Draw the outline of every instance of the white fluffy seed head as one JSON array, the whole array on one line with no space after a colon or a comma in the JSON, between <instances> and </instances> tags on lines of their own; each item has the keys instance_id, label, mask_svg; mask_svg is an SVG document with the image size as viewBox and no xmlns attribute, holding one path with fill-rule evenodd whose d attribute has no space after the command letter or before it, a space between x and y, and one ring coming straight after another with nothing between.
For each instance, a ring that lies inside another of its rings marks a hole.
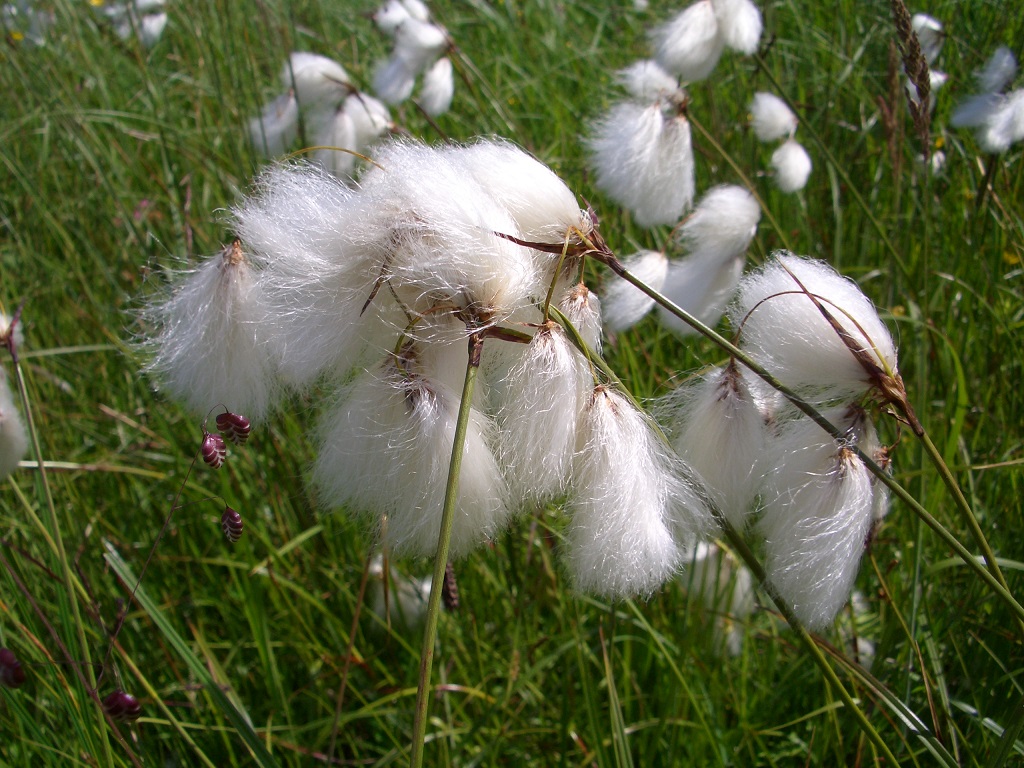
<instances>
[{"instance_id":1,"label":"white fluffy seed head","mask_svg":"<svg viewBox=\"0 0 1024 768\"><path fill-rule=\"evenodd\" d=\"M986 125L1004 102L1004 98L999 93L983 93L970 96L959 104L950 118L950 125L957 128L964 127L972 127L977 128Z\"/></svg>"},{"instance_id":2,"label":"white fluffy seed head","mask_svg":"<svg viewBox=\"0 0 1024 768\"><path fill-rule=\"evenodd\" d=\"M602 329L601 316L601 304L598 295L591 291L584 283L576 283L567 290L557 302L558 309L563 313L580 335L584 342L595 352L600 353Z\"/></svg>"},{"instance_id":3,"label":"white fluffy seed head","mask_svg":"<svg viewBox=\"0 0 1024 768\"><path fill-rule=\"evenodd\" d=\"M727 47L750 56L757 51L763 27L762 17L759 8L750 0L711 0L718 23L719 34Z\"/></svg>"},{"instance_id":4,"label":"white fluffy seed head","mask_svg":"<svg viewBox=\"0 0 1024 768\"><path fill-rule=\"evenodd\" d=\"M677 79L667 72L654 60L641 60L617 72L616 79L632 97L643 103L648 104L665 99L673 99L681 101L685 95L678 83Z\"/></svg>"},{"instance_id":5,"label":"white fluffy seed head","mask_svg":"<svg viewBox=\"0 0 1024 768\"><path fill-rule=\"evenodd\" d=\"M293 52L283 67L280 78L284 88L293 90L302 109L330 108L338 106L350 91L348 74L342 66L328 57L308 52Z\"/></svg>"},{"instance_id":6,"label":"white fluffy seed head","mask_svg":"<svg viewBox=\"0 0 1024 768\"><path fill-rule=\"evenodd\" d=\"M754 97L750 107L753 128L758 139L763 142L774 141L778 139L792 137L797 129L798 123L797 117L783 100L773 94L765 92L757 92Z\"/></svg>"},{"instance_id":7,"label":"white fluffy seed head","mask_svg":"<svg viewBox=\"0 0 1024 768\"><path fill-rule=\"evenodd\" d=\"M765 566L771 586L787 602L801 622L814 631L831 623L851 592L872 520L873 498L872 477L863 462L848 448L839 444L809 419L801 418L790 424L773 443L772 454L776 469L769 477L763 496L763 514L757 527L765 539L766 555ZM851 440L857 440L857 419L851 420L848 415L832 412L826 414L834 424L851 427Z\"/></svg>"},{"instance_id":8,"label":"white fluffy seed head","mask_svg":"<svg viewBox=\"0 0 1024 768\"><path fill-rule=\"evenodd\" d=\"M568 533L569 565L576 587L614 599L650 594L678 569L683 551L672 538L672 505L680 499L674 495L678 482L672 473L673 460L646 420L624 397L601 386L594 390L580 417L578 451L574 459L572 493L566 507L573 518Z\"/></svg>"},{"instance_id":9,"label":"white fluffy seed head","mask_svg":"<svg viewBox=\"0 0 1024 768\"><path fill-rule=\"evenodd\" d=\"M725 259L717 258L715 254L706 252L697 252L681 259L670 259L662 292L666 297L705 325L715 326L721 318L741 278L744 264L743 255ZM696 334L696 330L663 307L659 307L659 316L665 326L678 335L685 336Z\"/></svg>"},{"instance_id":10,"label":"white fluffy seed head","mask_svg":"<svg viewBox=\"0 0 1024 768\"><path fill-rule=\"evenodd\" d=\"M637 223L644 227L675 223L691 205L695 190L694 163L690 124L683 115L673 114L666 116L660 105L643 106L628 102L616 104L609 113L592 127L592 134L588 141L597 186L616 202L631 210Z\"/></svg>"},{"instance_id":11,"label":"white fluffy seed head","mask_svg":"<svg viewBox=\"0 0 1024 768\"><path fill-rule=\"evenodd\" d=\"M394 57L403 61L408 69L414 76L422 73L448 48L449 43L446 31L442 27L414 18L409 18L396 29L394 37Z\"/></svg>"},{"instance_id":12,"label":"white fluffy seed head","mask_svg":"<svg viewBox=\"0 0 1024 768\"><path fill-rule=\"evenodd\" d=\"M419 104L428 115L436 118L449 110L454 96L454 79L452 61L447 57L441 57L424 74L419 95Z\"/></svg>"},{"instance_id":13,"label":"white fluffy seed head","mask_svg":"<svg viewBox=\"0 0 1024 768\"><path fill-rule=\"evenodd\" d=\"M397 554L431 556L436 550L459 403L459 394L418 374L414 355L405 359L393 359L376 369L359 376L344 388L338 403L325 418L320 431L321 447L312 476L325 504L369 515L385 548ZM451 558L459 558L503 530L508 518L502 476L489 447L492 429L489 419L474 409L468 426L451 539Z\"/></svg>"},{"instance_id":14,"label":"white fluffy seed head","mask_svg":"<svg viewBox=\"0 0 1024 768\"><path fill-rule=\"evenodd\" d=\"M803 292L801 285L811 294L845 332L852 343L871 359L878 369L894 375L897 369L895 344L871 302L854 282L842 276L824 262L805 259L783 252L776 255L760 269L747 275L741 282L738 298L729 311L733 326L739 330L742 348L785 384L812 398L854 397L866 392L872 385L872 378L810 296Z\"/></svg>"},{"instance_id":15,"label":"white fluffy seed head","mask_svg":"<svg viewBox=\"0 0 1024 768\"><path fill-rule=\"evenodd\" d=\"M406 5L400 0L387 0L372 15L372 19L380 31L389 36L394 36L398 26L411 17Z\"/></svg>"},{"instance_id":16,"label":"white fluffy seed head","mask_svg":"<svg viewBox=\"0 0 1024 768\"><path fill-rule=\"evenodd\" d=\"M382 627L389 626L393 629L409 635L416 635L421 631L425 621L432 581L432 577L417 578L401 573L393 563L389 563L385 570L382 556L378 554L370 563L369 574L370 578L367 585L367 604Z\"/></svg>"},{"instance_id":17,"label":"white fluffy seed head","mask_svg":"<svg viewBox=\"0 0 1024 768\"><path fill-rule=\"evenodd\" d=\"M992 55L981 70L975 73L981 93L999 93L1012 81L1016 74L1018 66L1016 59L1011 50L1005 46L1000 46Z\"/></svg>"},{"instance_id":18,"label":"white fluffy seed head","mask_svg":"<svg viewBox=\"0 0 1024 768\"><path fill-rule=\"evenodd\" d=\"M703 483L705 491L732 526L739 531L743 530L768 467L764 463L766 432L763 416L739 366L732 364L710 371L690 384L678 389L662 400L659 406L671 426L673 446L678 454L693 470Z\"/></svg>"},{"instance_id":19,"label":"white fluffy seed head","mask_svg":"<svg viewBox=\"0 0 1024 768\"><path fill-rule=\"evenodd\" d=\"M654 300L628 282L610 275L601 298L602 316L605 329L611 332L617 332L629 329L641 320L654 307ZM662 292L668 269L668 260L664 252L644 250L625 258L623 264L627 271L656 291Z\"/></svg>"},{"instance_id":20,"label":"white fluffy seed head","mask_svg":"<svg viewBox=\"0 0 1024 768\"><path fill-rule=\"evenodd\" d=\"M806 184L812 168L811 158L803 146L793 139L789 139L776 149L771 158L771 164L775 173L774 179L777 187L784 193L791 193L803 189Z\"/></svg>"},{"instance_id":21,"label":"white fluffy seed head","mask_svg":"<svg viewBox=\"0 0 1024 768\"><path fill-rule=\"evenodd\" d=\"M157 377L166 391L196 415L205 415L216 405L223 405L233 412L246 414L252 420L262 418L277 400L277 358L267 328L267 307L248 257L237 241L217 255L206 260L197 267L175 275L168 292L156 298L143 310L142 322L153 329L143 345L152 357L146 368Z\"/></svg>"},{"instance_id":22,"label":"white fluffy seed head","mask_svg":"<svg viewBox=\"0 0 1024 768\"><path fill-rule=\"evenodd\" d=\"M386 59L381 60L376 66L373 77L373 91L386 103L392 105L400 104L409 98L414 90L416 73L405 59L394 55Z\"/></svg>"},{"instance_id":23,"label":"white fluffy seed head","mask_svg":"<svg viewBox=\"0 0 1024 768\"><path fill-rule=\"evenodd\" d=\"M929 67L933 64L940 52L945 41L946 36L944 32L942 23L933 17L919 12L912 17L911 24L920 44L922 52Z\"/></svg>"},{"instance_id":24,"label":"white fluffy seed head","mask_svg":"<svg viewBox=\"0 0 1024 768\"><path fill-rule=\"evenodd\" d=\"M311 120L313 142L318 148L312 154L312 160L333 175L341 179L352 178L356 157L351 152L356 150L356 129L351 117L342 108L323 115L318 115L316 120Z\"/></svg>"},{"instance_id":25,"label":"white fluffy seed head","mask_svg":"<svg viewBox=\"0 0 1024 768\"><path fill-rule=\"evenodd\" d=\"M299 106L293 90L289 89L264 107L260 116L249 121L249 133L254 146L265 156L272 157L281 156L298 136Z\"/></svg>"},{"instance_id":26,"label":"white fluffy seed head","mask_svg":"<svg viewBox=\"0 0 1024 768\"><path fill-rule=\"evenodd\" d=\"M760 206L754 196L745 188L733 185L719 185L704 194L693 213L678 230L678 237L688 252L712 255L723 261L745 254L754 236L761 214Z\"/></svg>"},{"instance_id":27,"label":"white fluffy seed head","mask_svg":"<svg viewBox=\"0 0 1024 768\"><path fill-rule=\"evenodd\" d=\"M706 612L714 616L716 648L724 648L732 657L741 654L744 631L743 623L753 612L756 606L752 574L736 556L716 543L699 542L678 581L689 594L699 597Z\"/></svg>"},{"instance_id":28,"label":"white fluffy seed head","mask_svg":"<svg viewBox=\"0 0 1024 768\"><path fill-rule=\"evenodd\" d=\"M390 131L393 126L388 108L380 101L365 93L355 92L346 99L343 105L343 111L351 119L354 132L354 149L364 155L371 145Z\"/></svg>"},{"instance_id":29,"label":"white fluffy seed head","mask_svg":"<svg viewBox=\"0 0 1024 768\"><path fill-rule=\"evenodd\" d=\"M711 0L698 0L670 20L654 28L649 35L655 51L655 58L664 70L680 77L683 81L693 82L705 79L714 69L725 47L725 42L719 30L719 25Z\"/></svg>"},{"instance_id":30,"label":"white fluffy seed head","mask_svg":"<svg viewBox=\"0 0 1024 768\"><path fill-rule=\"evenodd\" d=\"M14 397L9 385L6 374L0 368L0 481L12 473L22 458L26 455L28 448L28 438L19 413L14 401Z\"/></svg>"},{"instance_id":31,"label":"white fluffy seed head","mask_svg":"<svg viewBox=\"0 0 1024 768\"><path fill-rule=\"evenodd\" d=\"M982 150L989 153L1000 153L1005 151L1013 144L1024 139L1024 88L1012 92L1000 98L998 107L994 109L977 131L976 137Z\"/></svg>"}]
</instances>

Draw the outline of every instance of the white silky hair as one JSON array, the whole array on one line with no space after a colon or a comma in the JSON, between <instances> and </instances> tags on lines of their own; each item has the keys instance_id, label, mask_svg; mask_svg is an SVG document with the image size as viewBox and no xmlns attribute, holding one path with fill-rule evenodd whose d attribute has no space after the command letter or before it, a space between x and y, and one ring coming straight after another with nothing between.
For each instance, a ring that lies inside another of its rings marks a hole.
<instances>
[{"instance_id":1,"label":"white silky hair","mask_svg":"<svg viewBox=\"0 0 1024 768\"><path fill-rule=\"evenodd\" d=\"M692 204L695 191L694 162L690 124L683 115L665 115L661 105L642 106L631 102L620 102L593 126L588 142L597 186L616 202L629 209L639 225L645 227L675 223Z\"/></svg>"},{"instance_id":2,"label":"white silky hair","mask_svg":"<svg viewBox=\"0 0 1024 768\"><path fill-rule=\"evenodd\" d=\"M831 623L850 595L873 518L873 487L871 474L855 453L838 443L819 426L807 418L798 418L785 427L770 448L776 470L768 476L763 495L763 511L757 527L765 540L765 566L770 584L805 626L817 631ZM848 418L837 412L827 412L825 417L838 426L850 426Z\"/></svg>"},{"instance_id":3,"label":"white silky hair","mask_svg":"<svg viewBox=\"0 0 1024 768\"><path fill-rule=\"evenodd\" d=\"M720 185L707 190L693 212L678 230L678 240L689 253L704 253L718 258L724 261L742 254L747 250L754 236L761 214L760 206L754 196L747 189L734 185Z\"/></svg>"},{"instance_id":4,"label":"white silky hair","mask_svg":"<svg viewBox=\"0 0 1024 768\"><path fill-rule=\"evenodd\" d=\"M451 59L443 56L427 69L423 77L419 94L419 104L428 115L435 118L447 112L451 105L454 95L454 84L453 67Z\"/></svg>"},{"instance_id":5,"label":"white silky hair","mask_svg":"<svg viewBox=\"0 0 1024 768\"><path fill-rule=\"evenodd\" d=\"M1015 56L1007 46L1000 46L993 53L981 70L975 73L979 88L982 93L997 93L1002 91L1013 79L1016 75L1018 66Z\"/></svg>"},{"instance_id":6,"label":"white silky hair","mask_svg":"<svg viewBox=\"0 0 1024 768\"><path fill-rule=\"evenodd\" d=\"M267 335L267 305L249 257L235 244L191 269L173 274L166 291L152 300L142 311L143 320L157 329L142 345L151 355L144 369L154 374L164 390L198 416L204 416L215 406L222 405L255 421L264 417L278 399L276 350Z\"/></svg>"},{"instance_id":7,"label":"white silky hair","mask_svg":"<svg viewBox=\"0 0 1024 768\"><path fill-rule=\"evenodd\" d=\"M1004 102L1004 97L998 93L982 93L969 96L957 106L950 118L950 126L957 128L965 127L978 128L983 127L992 117Z\"/></svg>"},{"instance_id":8,"label":"white silky hair","mask_svg":"<svg viewBox=\"0 0 1024 768\"><path fill-rule=\"evenodd\" d=\"M565 506L572 519L567 534L569 568L577 589L611 598L625 598L637 595L647 596L673 575L679 567L685 550L673 539L672 526L678 516L671 508L687 495L673 471L674 457L652 430L647 418L621 395L604 387L595 388L580 416L578 446L573 465L571 494Z\"/></svg>"},{"instance_id":9,"label":"white silky hair","mask_svg":"<svg viewBox=\"0 0 1024 768\"><path fill-rule=\"evenodd\" d=\"M358 376L344 388L335 407L325 417L320 428L320 449L312 475L323 502L333 507L344 506L370 517L385 549L398 555L431 556L437 547L460 397L441 383L425 379L415 369L415 361L406 364L391 359L379 367ZM455 560L502 531L509 517L501 473L489 446L493 427L488 417L474 409L471 413L466 436L452 531L450 555Z\"/></svg>"},{"instance_id":10,"label":"white silky hair","mask_svg":"<svg viewBox=\"0 0 1024 768\"><path fill-rule=\"evenodd\" d=\"M298 136L299 114L299 106L293 90L289 89L264 106L260 116L249 120L249 133L254 146L266 156L271 157L281 156Z\"/></svg>"},{"instance_id":11,"label":"white silky hair","mask_svg":"<svg viewBox=\"0 0 1024 768\"><path fill-rule=\"evenodd\" d=\"M751 0L711 0L718 23L719 34L727 47L750 56L757 51L763 28L763 23L760 11Z\"/></svg>"},{"instance_id":12,"label":"white silky hair","mask_svg":"<svg viewBox=\"0 0 1024 768\"><path fill-rule=\"evenodd\" d=\"M374 70L373 79L373 90L376 95L387 104L394 105L400 104L411 96L415 87L417 73L407 61L401 57L393 55L378 62Z\"/></svg>"},{"instance_id":13,"label":"white silky hair","mask_svg":"<svg viewBox=\"0 0 1024 768\"><path fill-rule=\"evenodd\" d=\"M301 108L326 108L338 106L350 91L350 79L345 69L335 61L325 56L308 52L293 52L283 66L280 76L282 84L286 90L293 88Z\"/></svg>"},{"instance_id":14,"label":"white silky hair","mask_svg":"<svg viewBox=\"0 0 1024 768\"><path fill-rule=\"evenodd\" d=\"M653 307L655 303L653 299L629 282L611 275L601 296L603 325L607 331L618 332L626 330L637 324ZM642 250L623 259L623 265L627 271L657 292L662 292L668 270L668 259L662 251Z\"/></svg>"},{"instance_id":15,"label":"white silky hair","mask_svg":"<svg viewBox=\"0 0 1024 768\"><path fill-rule=\"evenodd\" d=\"M774 151L771 160L771 164L774 170L774 180L777 187L784 193L792 193L803 189L806 184L812 169L812 161L805 148L794 139L788 139Z\"/></svg>"},{"instance_id":16,"label":"white silky hair","mask_svg":"<svg viewBox=\"0 0 1024 768\"><path fill-rule=\"evenodd\" d=\"M393 36L400 24L413 16L402 0L386 0L372 15L372 19L380 31L386 35Z\"/></svg>"},{"instance_id":17,"label":"white silky hair","mask_svg":"<svg viewBox=\"0 0 1024 768\"><path fill-rule=\"evenodd\" d=\"M343 105L343 110L352 120L354 131L354 144L353 149L362 154L368 151L371 145L387 133L392 127L391 117L387 106L377 99L365 93L357 91L348 96Z\"/></svg>"},{"instance_id":18,"label":"white silky hair","mask_svg":"<svg viewBox=\"0 0 1024 768\"><path fill-rule=\"evenodd\" d=\"M13 394L4 371L0 368L0 480L11 474L28 451L28 438L18 410L15 404Z\"/></svg>"},{"instance_id":19,"label":"white silky hair","mask_svg":"<svg viewBox=\"0 0 1024 768\"><path fill-rule=\"evenodd\" d=\"M683 258L669 260L667 273L661 292L677 306L687 312L705 325L715 326L723 315L741 279L745 261L742 253L736 256L724 258L710 251L700 251ZM669 329L680 336L690 336L698 333L694 328L664 307L658 307L660 321Z\"/></svg>"},{"instance_id":20,"label":"white silky hair","mask_svg":"<svg viewBox=\"0 0 1024 768\"><path fill-rule=\"evenodd\" d=\"M719 23L711 0L698 0L668 21L654 28L649 35L655 53L654 57L663 69L687 82L693 82L705 79L715 68L725 48L725 41L719 31Z\"/></svg>"},{"instance_id":21,"label":"white silky hair","mask_svg":"<svg viewBox=\"0 0 1024 768\"><path fill-rule=\"evenodd\" d=\"M916 13L911 20L911 26L917 36L925 60L930 67L937 58L943 46L946 36L943 30L943 24L932 16L922 13Z\"/></svg>"},{"instance_id":22,"label":"white silky hair","mask_svg":"<svg viewBox=\"0 0 1024 768\"><path fill-rule=\"evenodd\" d=\"M409 71L416 75L422 74L448 47L449 43L446 31L441 27L427 21L411 18L401 24L395 31L393 56L405 63Z\"/></svg>"},{"instance_id":23,"label":"white silky hair","mask_svg":"<svg viewBox=\"0 0 1024 768\"><path fill-rule=\"evenodd\" d=\"M746 275L741 282L737 298L729 312L733 327L739 330L741 347L778 379L807 397L817 399L859 396L871 387L871 378L812 299L816 298L857 346L871 357L883 371L896 372L896 347L889 332L873 305L856 283L842 276L825 262L798 257L786 252L777 252L759 269ZM811 295L804 294L801 284Z\"/></svg>"},{"instance_id":24,"label":"white silky hair","mask_svg":"<svg viewBox=\"0 0 1024 768\"><path fill-rule=\"evenodd\" d=\"M752 118L752 126L758 139L763 142L768 142L793 136L798 126L798 121L797 117L784 100L773 94L765 92L757 92L754 96L750 106L750 110Z\"/></svg>"},{"instance_id":25,"label":"white silky hair","mask_svg":"<svg viewBox=\"0 0 1024 768\"><path fill-rule=\"evenodd\" d=\"M385 570L383 555L379 553L369 562L366 604L382 626L389 626L394 630L409 634L416 634L421 631L425 620L432 583L432 576L417 578L401 572L392 561Z\"/></svg>"},{"instance_id":26,"label":"white silky hair","mask_svg":"<svg viewBox=\"0 0 1024 768\"><path fill-rule=\"evenodd\" d=\"M716 542L698 542L684 570L676 580L691 596L697 597L703 605L705 611L712 616L714 624L715 647L724 649L732 656L737 656L742 652L743 622L755 611L756 605L752 573L732 554Z\"/></svg>"},{"instance_id":27,"label":"white silky hair","mask_svg":"<svg viewBox=\"0 0 1024 768\"><path fill-rule=\"evenodd\" d=\"M977 130L976 138L981 149L989 153L1000 153L1006 151L1011 145L1024 139L1024 88L1011 92L1000 98L998 106L990 113L985 121Z\"/></svg>"},{"instance_id":28,"label":"white silky hair","mask_svg":"<svg viewBox=\"0 0 1024 768\"><path fill-rule=\"evenodd\" d=\"M642 103L652 103L661 99L670 98L680 99L685 95L675 77L667 72L653 59L639 61L617 72L615 76L617 81L633 98Z\"/></svg>"},{"instance_id":29,"label":"white silky hair","mask_svg":"<svg viewBox=\"0 0 1024 768\"><path fill-rule=\"evenodd\" d=\"M356 157L346 150L356 150L356 128L351 116L343 109L338 109L328 114L317 115L317 120L310 120L313 131L313 142L318 148L312 154L312 160L333 175L341 179L350 178L354 170Z\"/></svg>"},{"instance_id":30,"label":"white silky hair","mask_svg":"<svg viewBox=\"0 0 1024 768\"><path fill-rule=\"evenodd\" d=\"M599 354L601 350L602 332L601 307L599 296L581 282L577 282L566 290L557 301L557 307L567 318L590 349Z\"/></svg>"},{"instance_id":31,"label":"white silky hair","mask_svg":"<svg viewBox=\"0 0 1024 768\"><path fill-rule=\"evenodd\" d=\"M713 369L661 399L656 409L669 426L675 451L692 469L703 484L704 491L734 528L741 533L752 510L765 473L770 470L764 459L767 434L764 419L755 397L738 365L732 364Z\"/></svg>"},{"instance_id":32,"label":"white silky hair","mask_svg":"<svg viewBox=\"0 0 1024 768\"><path fill-rule=\"evenodd\" d=\"M592 377L584 358L568 339L560 325L551 322L537 330L516 364L508 369L503 386L503 394L497 407L498 455L508 483L511 506L528 508L555 500L566 493L576 444L577 423L587 395L592 391Z\"/></svg>"}]
</instances>

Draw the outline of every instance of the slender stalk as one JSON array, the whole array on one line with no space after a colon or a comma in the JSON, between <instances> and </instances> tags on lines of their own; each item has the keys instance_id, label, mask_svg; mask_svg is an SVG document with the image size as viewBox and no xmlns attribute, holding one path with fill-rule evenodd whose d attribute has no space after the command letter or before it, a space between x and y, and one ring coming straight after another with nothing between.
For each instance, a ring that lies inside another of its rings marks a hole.
<instances>
[{"instance_id":1,"label":"slender stalk","mask_svg":"<svg viewBox=\"0 0 1024 768\"><path fill-rule=\"evenodd\" d=\"M605 263L619 276L642 291L662 306L718 345L787 398L791 403L837 440L845 441L846 435L832 424L813 406L787 387L737 346L701 322L627 271L618 260L613 258L604 258ZM872 473L915 513L927 525L1000 597L1014 613L1018 623L1024 633L1024 607L1013 597L1005 583L991 572L992 565L999 571L990 549L983 564L906 490L872 459L854 446L852 449ZM947 467L943 479L962 496ZM932 443L922 428L920 436L926 447ZM970 519L977 523L968 505L966 509ZM945 466L933 444L932 449L944 468Z\"/></svg>"},{"instance_id":2,"label":"slender stalk","mask_svg":"<svg viewBox=\"0 0 1024 768\"><path fill-rule=\"evenodd\" d=\"M483 343L482 334L474 332L469 336L469 357L454 434L449 472L435 557L430 596L428 602L423 638L414 722L410 765L414 768L422 768L425 734L429 703L429 691L445 569L447 564L462 461L476 379L479 368Z\"/></svg>"}]
</instances>

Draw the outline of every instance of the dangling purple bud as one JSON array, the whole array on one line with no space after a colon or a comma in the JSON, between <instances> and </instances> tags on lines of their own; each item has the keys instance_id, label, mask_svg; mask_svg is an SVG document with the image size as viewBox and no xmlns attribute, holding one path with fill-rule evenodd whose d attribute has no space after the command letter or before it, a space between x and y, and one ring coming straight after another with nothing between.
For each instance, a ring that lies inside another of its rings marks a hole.
<instances>
[{"instance_id":1,"label":"dangling purple bud","mask_svg":"<svg viewBox=\"0 0 1024 768\"><path fill-rule=\"evenodd\" d=\"M104 710L114 721L128 723L133 722L141 716L142 712L141 706L136 698L131 694L118 690L105 697L102 702Z\"/></svg>"},{"instance_id":2,"label":"dangling purple bud","mask_svg":"<svg viewBox=\"0 0 1024 768\"><path fill-rule=\"evenodd\" d=\"M24 684L26 678L26 674L14 652L6 648L0 648L0 685L12 688L17 688Z\"/></svg>"},{"instance_id":3,"label":"dangling purple bud","mask_svg":"<svg viewBox=\"0 0 1024 768\"><path fill-rule=\"evenodd\" d=\"M247 440L251 430L251 426L249 420L244 416L230 412L220 413L216 418L216 424L217 428L224 438L228 439L237 445L243 445Z\"/></svg>"},{"instance_id":4,"label":"dangling purple bud","mask_svg":"<svg viewBox=\"0 0 1024 768\"><path fill-rule=\"evenodd\" d=\"M226 538L232 543L236 543L241 537L243 532L244 526L241 515L235 510L229 507L225 507L221 520L222 529Z\"/></svg>"},{"instance_id":5,"label":"dangling purple bud","mask_svg":"<svg viewBox=\"0 0 1024 768\"><path fill-rule=\"evenodd\" d=\"M226 456L226 446L222 437L215 434L205 433L201 447L201 451L204 462L214 469L220 468L224 463Z\"/></svg>"},{"instance_id":6,"label":"dangling purple bud","mask_svg":"<svg viewBox=\"0 0 1024 768\"><path fill-rule=\"evenodd\" d=\"M459 592L452 563L449 561L446 565L442 583L442 599L447 610L454 611L458 608L460 603L459 596Z\"/></svg>"}]
</instances>

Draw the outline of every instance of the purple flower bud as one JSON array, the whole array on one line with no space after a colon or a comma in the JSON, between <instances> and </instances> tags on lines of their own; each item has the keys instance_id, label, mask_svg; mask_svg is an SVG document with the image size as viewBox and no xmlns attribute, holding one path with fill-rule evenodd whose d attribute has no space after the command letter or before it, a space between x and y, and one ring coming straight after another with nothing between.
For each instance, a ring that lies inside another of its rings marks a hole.
<instances>
[{"instance_id":1,"label":"purple flower bud","mask_svg":"<svg viewBox=\"0 0 1024 768\"><path fill-rule=\"evenodd\" d=\"M457 610L460 604L459 593L454 570L452 563L449 561L446 565L442 583L442 599L447 610L452 611Z\"/></svg>"},{"instance_id":2,"label":"purple flower bud","mask_svg":"<svg viewBox=\"0 0 1024 768\"><path fill-rule=\"evenodd\" d=\"M220 468L224 463L226 456L226 446L223 439L220 435L205 433L201 447L201 451L204 462L214 469Z\"/></svg>"},{"instance_id":3,"label":"purple flower bud","mask_svg":"<svg viewBox=\"0 0 1024 768\"><path fill-rule=\"evenodd\" d=\"M0 685L12 688L18 688L26 681L26 674L14 652L6 648L0 648Z\"/></svg>"},{"instance_id":4,"label":"purple flower bud","mask_svg":"<svg viewBox=\"0 0 1024 768\"><path fill-rule=\"evenodd\" d=\"M216 418L216 424L217 428L224 438L228 439L237 445L243 445L247 440L251 430L251 426L249 420L244 416L230 412L220 413Z\"/></svg>"},{"instance_id":5,"label":"purple flower bud","mask_svg":"<svg viewBox=\"0 0 1024 768\"><path fill-rule=\"evenodd\" d=\"M141 706L136 698L131 694L118 690L105 697L102 702L105 712L115 721L128 723L133 722L141 716L142 712Z\"/></svg>"},{"instance_id":6,"label":"purple flower bud","mask_svg":"<svg viewBox=\"0 0 1024 768\"><path fill-rule=\"evenodd\" d=\"M244 526L241 515L235 510L226 506L221 521L223 533L230 543L236 543L241 537L243 532Z\"/></svg>"}]
</instances>

